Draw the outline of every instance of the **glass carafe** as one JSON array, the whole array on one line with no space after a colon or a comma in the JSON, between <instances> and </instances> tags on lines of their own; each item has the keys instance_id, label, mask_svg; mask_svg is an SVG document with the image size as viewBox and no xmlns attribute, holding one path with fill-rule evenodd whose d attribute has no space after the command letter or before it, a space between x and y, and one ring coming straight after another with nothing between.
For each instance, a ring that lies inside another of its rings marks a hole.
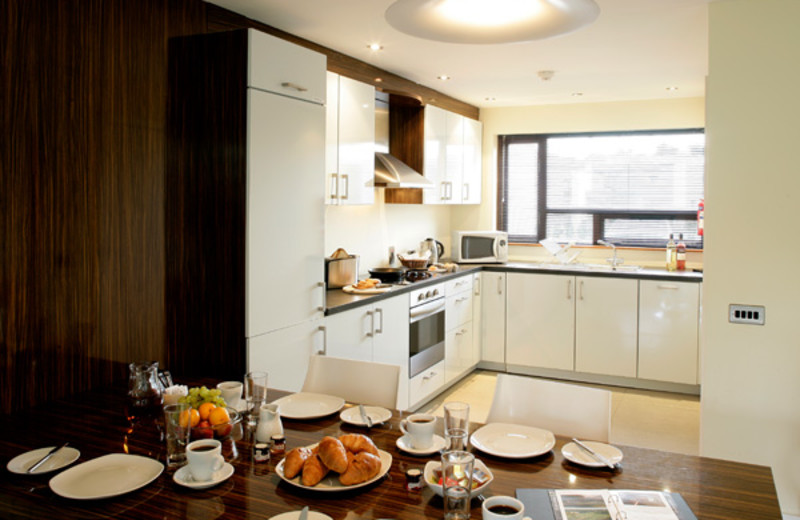
<instances>
[{"instance_id":1,"label":"glass carafe","mask_svg":"<svg viewBox=\"0 0 800 520\"><path fill-rule=\"evenodd\" d=\"M160 414L163 400L163 393L164 389L158 377L158 362L135 362L129 364L128 410L127 414L129 421L146 416L153 417Z\"/></svg>"}]
</instances>

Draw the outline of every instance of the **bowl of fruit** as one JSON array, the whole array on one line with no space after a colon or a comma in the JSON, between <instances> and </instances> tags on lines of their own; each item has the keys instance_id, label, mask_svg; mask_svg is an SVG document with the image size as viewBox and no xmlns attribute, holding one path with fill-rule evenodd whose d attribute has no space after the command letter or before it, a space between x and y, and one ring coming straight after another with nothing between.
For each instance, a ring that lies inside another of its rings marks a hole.
<instances>
[{"instance_id":1,"label":"bowl of fruit","mask_svg":"<svg viewBox=\"0 0 800 520\"><path fill-rule=\"evenodd\" d=\"M493 475L486 465L480 460L476 458L474 463L472 485L471 498L474 498L487 490L490 484L493 479ZM442 487L442 480L441 461L428 461L424 469L424 479L428 487L438 495L442 496L443 492Z\"/></svg>"},{"instance_id":2,"label":"bowl of fruit","mask_svg":"<svg viewBox=\"0 0 800 520\"><path fill-rule=\"evenodd\" d=\"M218 389L209 389L204 386L190 388L187 395L178 400L189 404L191 408L182 413L180 418L181 426L191 426L191 436L192 440L211 438L222 440L229 437L234 427L241 419L240 414L234 409L227 406Z\"/></svg>"}]
</instances>

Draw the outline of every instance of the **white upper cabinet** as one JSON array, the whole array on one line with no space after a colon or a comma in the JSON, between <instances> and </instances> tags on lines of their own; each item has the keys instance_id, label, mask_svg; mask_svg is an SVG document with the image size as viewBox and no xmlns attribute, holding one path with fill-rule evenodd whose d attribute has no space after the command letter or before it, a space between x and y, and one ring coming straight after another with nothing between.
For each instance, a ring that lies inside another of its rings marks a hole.
<instances>
[{"instance_id":1,"label":"white upper cabinet","mask_svg":"<svg viewBox=\"0 0 800 520\"><path fill-rule=\"evenodd\" d=\"M375 91L374 87L328 71L327 78L326 134L326 203L340 205L373 204L375 188L371 183L374 177L375 127Z\"/></svg>"},{"instance_id":2,"label":"white upper cabinet","mask_svg":"<svg viewBox=\"0 0 800 520\"><path fill-rule=\"evenodd\" d=\"M464 154L463 169L463 173L461 185L461 204L478 204L481 202L482 184L482 122L469 118L464 118L464 129L463 150Z\"/></svg>"},{"instance_id":3,"label":"white upper cabinet","mask_svg":"<svg viewBox=\"0 0 800 520\"><path fill-rule=\"evenodd\" d=\"M249 71L248 86L259 89L323 105L326 100L326 83L325 76L319 72L326 69L327 59L325 55L314 52L282 39L254 30L249 30L248 35L250 52L248 67Z\"/></svg>"},{"instance_id":4,"label":"white upper cabinet","mask_svg":"<svg viewBox=\"0 0 800 520\"><path fill-rule=\"evenodd\" d=\"M424 110L424 175L435 184L435 188L423 190L423 200L425 204L469 204L480 203L481 187L481 150L482 126L480 122L439 108L428 104Z\"/></svg>"}]
</instances>

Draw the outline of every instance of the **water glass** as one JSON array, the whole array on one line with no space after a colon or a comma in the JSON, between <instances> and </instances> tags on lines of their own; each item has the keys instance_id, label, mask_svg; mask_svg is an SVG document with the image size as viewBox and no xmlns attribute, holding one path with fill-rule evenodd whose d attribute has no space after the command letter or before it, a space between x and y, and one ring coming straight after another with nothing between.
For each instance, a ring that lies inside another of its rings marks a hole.
<instances>
[{"instance_id":1,"label":"water glass","mask_svg":"<svg viewBox=\"0 0 800 520\"><path fill-rule=\"evenodd\" d=\"M443 453L441 458L444 516L444 520L469 520L471 512L471 501L472 477L475 459L471 453L464 451L448 451Z\"/></svg>"},{"instance_id":2,"label":"water glass","mask_svg":"<svg viewBox=\"0 0 800 520\"><path fill-rule=\"evenodd\" d=\"M449 402L444 404L444 431L446 443L446 450L463 451L467 449L468 438L469 434L469 404L462 402Z\"/></svg>"},{"instance_id":3,"label":"water glass","mask_svg":"<svg viewBox=\"0 0 800 520\"><path fill-rule=\"evenodd\" d=\"M250 372L245 375L244 382L244 393L247 409L248 425L254 427L257 423L261 406L267 402L267 372Z\"/></svg>"},{"instance_id":4,"label":"water glass","mask_svg":"<svg viewBox=\"0 0 800 520\"><path fill-rule=\"evenodd\" d=\"M186 403L167 404L164 408L165 436L167 448L166 453L166 462L168 468L177 468L186 464L186 447L189 441L191 428L189 411L190 406Z\"/></svg>"}]
</instances>

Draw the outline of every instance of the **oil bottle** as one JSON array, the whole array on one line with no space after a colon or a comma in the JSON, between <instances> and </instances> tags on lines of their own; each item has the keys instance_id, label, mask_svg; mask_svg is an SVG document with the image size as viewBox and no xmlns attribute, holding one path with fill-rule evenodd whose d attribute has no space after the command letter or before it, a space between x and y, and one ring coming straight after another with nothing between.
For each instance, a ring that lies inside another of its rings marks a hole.
<instances>
[{"instance_id":1,"label":"oil bottle","mask_svg":"<svg viewBox=\"0 0 800 520\"><path fill-rule=\"evenodd\" d=\"M674 240L674 234L671 233L669 237L666 248L666 267L667 271L674 272L677 268L677 248L676 244Z\"/></svg>"}]
</instances>

